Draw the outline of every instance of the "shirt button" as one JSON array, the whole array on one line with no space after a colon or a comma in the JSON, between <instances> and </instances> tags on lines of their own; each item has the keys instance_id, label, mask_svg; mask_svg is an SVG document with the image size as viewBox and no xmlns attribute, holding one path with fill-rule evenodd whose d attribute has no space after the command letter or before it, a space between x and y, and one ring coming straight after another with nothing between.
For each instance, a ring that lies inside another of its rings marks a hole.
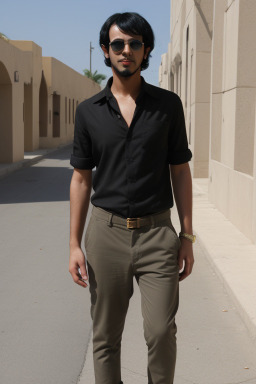
<instances>
[{"instance_id":1,"label":"shirt button","mask_svg":"<svg viewBox=\"0 0 256 384\"><path fill-rule=\"evenodd\" d=\"M120 114L117 114L117 118L120 119L121 118Z\"/></svg>"}]
</instances>

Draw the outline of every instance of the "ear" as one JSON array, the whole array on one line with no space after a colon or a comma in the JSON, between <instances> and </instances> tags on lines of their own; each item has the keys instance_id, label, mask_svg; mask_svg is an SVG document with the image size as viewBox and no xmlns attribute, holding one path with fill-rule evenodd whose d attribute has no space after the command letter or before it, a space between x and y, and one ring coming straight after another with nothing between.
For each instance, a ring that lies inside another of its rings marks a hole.
<instances>
[{"instance_id":1,"label":"ear","mask_svg":"<svg viewBox=\"0 0 256 384\"><path fill-rule=\"evenodd\" d=\"M148 55L149 55L150 51L151 48L149 47L147 47L144 52L144 59L147 59Z\"/></svg>"},{"instance_id":2,"label":"ear","mask_svg":"<svg viewBox=\"0 0 256 384\"><path fill-rule=\"evenodd\" d=\"M109 58L109 52L107 48L102 44L101 47L103 51L106 58Z\"/></svg>"}]
</instances>

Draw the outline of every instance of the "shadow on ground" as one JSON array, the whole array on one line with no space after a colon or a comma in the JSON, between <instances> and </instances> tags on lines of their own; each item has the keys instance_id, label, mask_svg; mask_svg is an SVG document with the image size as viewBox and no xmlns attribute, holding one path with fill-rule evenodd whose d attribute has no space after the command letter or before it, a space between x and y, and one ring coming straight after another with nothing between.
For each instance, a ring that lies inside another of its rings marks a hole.
<instances>
[{"instance_id":1,"label":"shadow on ground","mask_svg":"<svg viewBox=\"0 0 256 384\"><path fill-rule=\"evenodd\" d=\"M0 180L0 204L24 203L58 201L65 201L69 200L69 191L71 178L73 173L73 169L70 165L69 161L71 152L70 147L65 147L67 148L45 155L43 159L31 166L20 169L8 175Z\"/></svg>"}]
</instances>

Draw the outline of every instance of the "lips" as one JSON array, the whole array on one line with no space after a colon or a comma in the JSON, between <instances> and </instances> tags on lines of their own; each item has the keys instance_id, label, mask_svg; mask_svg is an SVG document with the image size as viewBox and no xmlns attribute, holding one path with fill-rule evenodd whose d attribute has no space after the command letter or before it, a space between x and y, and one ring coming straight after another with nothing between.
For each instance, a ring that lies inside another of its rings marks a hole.
<instances>
[{"instance_id":1,"label":"lips","mask_svg":"<svg viewBox=\"0 0 256 384\"><path fill-rule=\"evenodd\" d=\"M125 64L128 64L134 62L131 60L121 60L119 61Z\"/></svg>"}]
</instances>

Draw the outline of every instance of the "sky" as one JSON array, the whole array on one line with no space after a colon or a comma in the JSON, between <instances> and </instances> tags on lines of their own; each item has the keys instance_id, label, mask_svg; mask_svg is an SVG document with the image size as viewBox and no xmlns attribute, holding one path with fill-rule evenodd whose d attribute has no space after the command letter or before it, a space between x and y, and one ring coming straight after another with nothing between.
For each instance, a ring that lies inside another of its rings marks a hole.
<instances>
[{"instance_id":1,"label":"sky","mask_svg":"<svg viewBox=\"0 0 256 384\"><path fill-rule=\"evenodd\" d=\"M170 35L170 0L131 0L127 1L121 0L50 0L39 1L35 0L2 0L0 8L0 32L5 34L10 40L31 40L42 47L42 56L52 56L81 73L90 66L89 52L91 40L93 48L92 54L92 71L96 70L110 78L112 74L111 69L105 66L103 54L98 42L101 27L108 17L114 13L130 11L139 13L149 22L153 29L155 36L155 48L151 55L149 68L141 73L147 82L158 86L158 72L161 61L161 55L167 51Z\"/></svg>"}]
</instances>

